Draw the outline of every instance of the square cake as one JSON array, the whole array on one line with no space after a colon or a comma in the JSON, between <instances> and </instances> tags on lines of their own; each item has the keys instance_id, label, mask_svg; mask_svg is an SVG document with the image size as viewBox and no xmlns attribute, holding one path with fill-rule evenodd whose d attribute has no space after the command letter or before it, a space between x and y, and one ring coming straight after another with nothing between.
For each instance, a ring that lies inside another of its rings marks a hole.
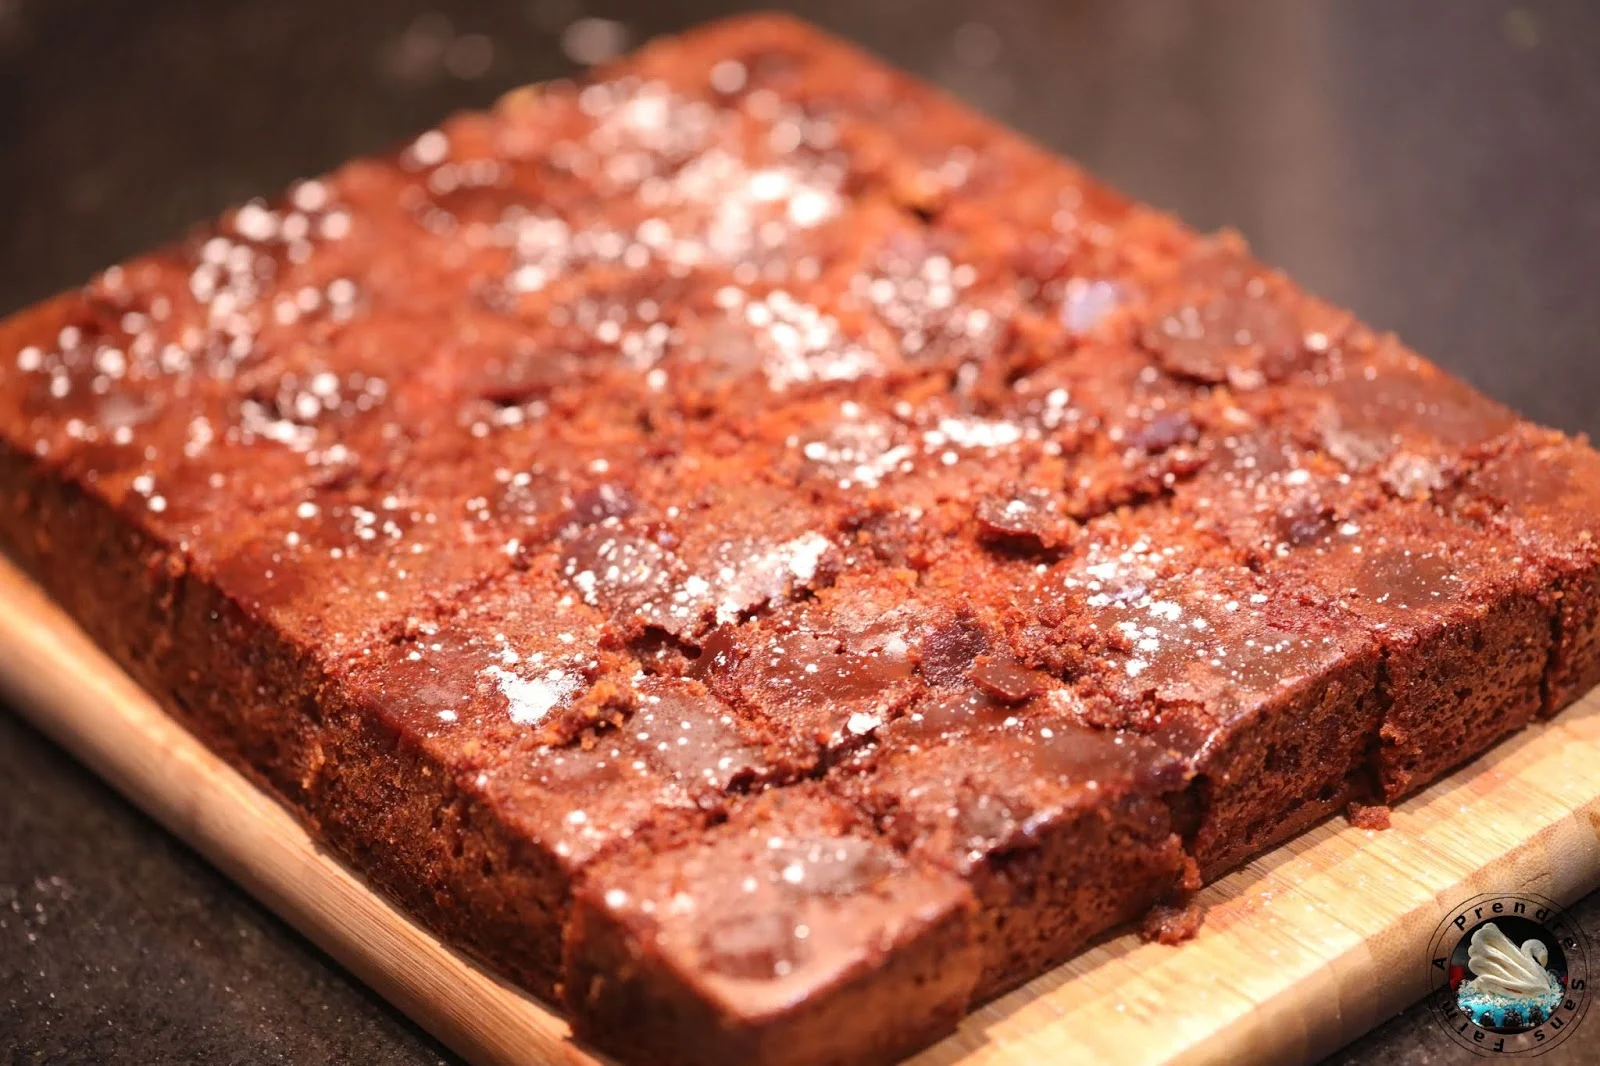
<instances>
[{"instance_id":1,"label":"square cake","mask_svg":"<svg viewBox=\"0 0 1600 1066\"><path fill-rule=\"evenodd\" d=\"M294 812L317 837L419 921L569 1014L578 1038L629 1063L765 1066L892 1061L947 1033L969 1007L1044 972L1108 929L1180 906L1199 885L1333 813L1401 798L1600 681L1600 457L1584 443L1530 424L1257 261L1235 234L1200 235L855 49L787 17L756 15L661 40L580 80L533 87L209 225L0 323L0 544L187 728Z\"/></svg>"}]
</instances>

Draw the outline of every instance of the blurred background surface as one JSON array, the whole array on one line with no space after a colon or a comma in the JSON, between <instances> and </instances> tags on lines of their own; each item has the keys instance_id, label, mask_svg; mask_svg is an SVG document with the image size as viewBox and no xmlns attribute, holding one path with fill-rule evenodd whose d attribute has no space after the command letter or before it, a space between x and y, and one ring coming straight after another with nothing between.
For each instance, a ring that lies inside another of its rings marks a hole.
<instances>
[{"instance_id":1,"label":"blurred background surface","mask_svg":"<svg viewBox=\"0 0 1600 1066\"><path fill-rule=\"evenodd\" d=\"M1217 0L818 0L783 5L950 89L1129 191L1207 229L1230 224L1308 287L1356 310L1529 417L1600 436L1600 8L1590 0L1506 3L1489 0ZM718 0L0 0L0 314L84 279L99 267L175 235L224 206L402 139L457 109L485 105L510 86L561 75L643 39L745 6ZM0 711L0 1046L15 1063L311 1062L410 1063L448 1061L439 1048L7 712ZM1453 1062L1459 1053L1415 1010L1346 1050L1339 1061ZM1600 944L1600 896L1578 910ZM1573 1040L1541 1062L1586 1061Z\"/></svg>"}]
</instances>

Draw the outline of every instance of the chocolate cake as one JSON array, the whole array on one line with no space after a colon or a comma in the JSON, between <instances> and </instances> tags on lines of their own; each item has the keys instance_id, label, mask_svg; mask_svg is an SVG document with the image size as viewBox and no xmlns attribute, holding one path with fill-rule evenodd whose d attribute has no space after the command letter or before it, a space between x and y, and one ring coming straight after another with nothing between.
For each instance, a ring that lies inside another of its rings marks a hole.
<instances>
[{"instance_id":1,"label":"chocolate cake","mask_svg":"<svg viewBox=\"0 0 1600 1066\"><path fill-rule=\"evenodd\" d=\"M1169 936L1193 927L1185 900L1199 884L1335 811L1382 809L1600 681L1600 454L1526 422L1258 262L1236 235L1200 235L826 35L782 16L736 18L657 43L584 79L532 88L261 202L0 323L0 541L168 710L415 918L569 1013L578 1038L633 1063L807 1064L887 1061L940 1036L973 1004L1035 976L1107 930L1153 912Z\"/></svg>"}]
</instances>

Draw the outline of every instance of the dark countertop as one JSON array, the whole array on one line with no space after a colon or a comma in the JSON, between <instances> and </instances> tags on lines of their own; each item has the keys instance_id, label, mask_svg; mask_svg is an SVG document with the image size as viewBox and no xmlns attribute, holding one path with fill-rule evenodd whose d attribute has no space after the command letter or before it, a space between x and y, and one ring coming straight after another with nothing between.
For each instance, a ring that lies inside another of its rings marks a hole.
<instances>
[{"instance_id":1,"label":"dark countertop","mask_svg":"<svg viewBox=\"0 0 1600 1066\"><path fill-rule=\"evenodd\" d=\"M819 0L790 6L949 87L1135 193L1205 228L1231 223L1308 286L1397 332L1437 361L1539 421L1600 435L1600 7L1586 0L1519 4L1452 0L1207 3L1039 0ZM485 104L507 87L569 71L561 31L581 15L617 18L635 41L742 5L696 0L430 0L0 0L0 260L0 314L64 286L233 202L415 132L455 108ZM451 1060L433 1042L26 726L0 710L0 1048L16 1063L430 1063ZM1416 1007L1334 1057L1339 1064L1383 1060L1396 1066L1468 1061ZM1600 1061L1600 1039L1580 1037L1540 1062ZM1593 942L1600 945L1600 894L1576 908Z\"/></svg>"}]
</instances>

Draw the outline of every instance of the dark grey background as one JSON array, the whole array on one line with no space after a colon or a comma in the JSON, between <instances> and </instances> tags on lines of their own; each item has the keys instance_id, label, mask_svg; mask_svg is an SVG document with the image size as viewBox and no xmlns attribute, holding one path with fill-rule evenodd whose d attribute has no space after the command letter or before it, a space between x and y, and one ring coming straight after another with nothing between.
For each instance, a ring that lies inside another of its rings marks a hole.
<instances>
[{"instance_id":1,"label":"dark grey background","mask_svg":"<svg viewBox=\"0 0 1600 1066\"><path fill-rule=\"evenodd\" d=\"M1040 0L820 0L791 6L955 91L1198 227L1234 226L1307 285L1401 335L1446 366L1537 419L1574 431L1600 431L1600 5L1584 0L1513 5L1485 0L1349 0L1212 3ZM225 205L396 140L458 108L485 104L509 86L570 71L562 31L582 15L618 19L634 41L742 6L731 2L558 0L244 0L0 0L0 313L83 279L94 269L167 237ZM449 1058L427 1038L7 712L0 711L0 1052L16 1063L429 1063ZM1467 1059L1415 1008L1345 1051L1338 1061L1451 1062ZM1600 1031L1569 1041L1542 1063L1600 1060ZM1600 897L1578 908L1590 935L1600 944Z\"/></svg>"}]
</instances>

